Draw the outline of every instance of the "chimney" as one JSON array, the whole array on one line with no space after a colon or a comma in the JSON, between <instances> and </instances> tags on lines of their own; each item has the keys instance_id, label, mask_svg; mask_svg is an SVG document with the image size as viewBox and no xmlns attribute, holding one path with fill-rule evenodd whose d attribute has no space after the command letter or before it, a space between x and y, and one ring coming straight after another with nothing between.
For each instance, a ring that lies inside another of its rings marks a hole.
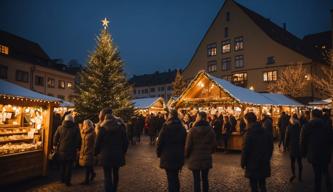
<instances>
[{"instance_id":1,"label":"chimney","mask_svg":"<svg viewBox=\"0 0 333 192\"><path fill-rule=\"evenodd\" d=\"M283 28L286 32L287 28L286 23L284 21L283 26Z\"/></svg>"}]
</instances>

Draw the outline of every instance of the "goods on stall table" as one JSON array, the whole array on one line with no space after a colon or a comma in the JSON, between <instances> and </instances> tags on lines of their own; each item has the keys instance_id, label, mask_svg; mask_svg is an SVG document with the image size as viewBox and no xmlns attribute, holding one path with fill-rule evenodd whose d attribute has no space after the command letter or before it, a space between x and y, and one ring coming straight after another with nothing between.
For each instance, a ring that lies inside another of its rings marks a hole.
<instances>
[{"instance_id":1,"label":"goods on stall table","mask_svg":"<svg viewBox=\"0 0 333 192\"><path fill-rule=\"evenodd\" d=\"M10 143L3 144L5 145L0 145L0 155L5 155L15 153L30 151L34 150L38 150L42 148L42 142L32 143L15 143L15 144L8 142Z\"/></svg>"}]
</instances>

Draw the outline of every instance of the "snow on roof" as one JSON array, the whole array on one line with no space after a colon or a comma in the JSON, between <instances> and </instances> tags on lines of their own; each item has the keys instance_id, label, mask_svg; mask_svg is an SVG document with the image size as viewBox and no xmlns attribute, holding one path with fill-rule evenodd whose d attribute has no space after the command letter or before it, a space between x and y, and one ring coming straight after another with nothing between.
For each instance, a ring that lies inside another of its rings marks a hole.
<instances>
[{"instance_id":1,"label":"snow on roof","mask_svg":"<svg viewBox=\"0 0 333 192\"><path fill-rule=\"evenodd\" d=\"M31 99L41 100L53 102L58 102L62 100L60 99L45 95L39 93L25 88L10 82L3 80L0 79L0 95L9 96L26 98Z\"/></svg>"},{"instance_id":2,"label":"snow on roof","mask_svg":"<svg viewBox=\"0 0 333 192\"><path fill-rule=\"evenodd\" d=\"M157 102L157 101L162 99L163 102L163 98L159 97L153 97L151 98L146 98L134 99L133 102L135 108L141 109L145 109L150 108L153 104Z\"/></svg>"},{"instance_id":3,"label":"snow on roof","mask_svg":"<svg viewBox=\"0 0 333 192\"><path fill-rule=\"evenodd\" d=\"M302 106L304 105L300 103L282 94L266 93L259 93L262 95L266 97L274 102L274 105L285 106Z\"/></svg>"},{"instance_id":4,"label":"snow on roof","mask_svg":"<svg viewBox=\"0 0 333 192\"><path fill-rule=\"evenodd\" d=\"M324 100L320 100L314 101L307 103L310 105L327 105L331 103L332 103L332 99L326 99Z\"/></svg>"},{"instance_id":5,"label":"snow on roof","mask_svg":"<svg viewBox=\"0 0 333 192\"><path fill-rule=\"evenodd\" d=\"M254 91L241 87L237 86L226 80L215 77L205 73L209 79L210 79L215 82L218 86L228 93L233 98L241 103L251 104L256 105L275 105L275 103L271 100L263 95Z\"/></svg>"}]
</instances>

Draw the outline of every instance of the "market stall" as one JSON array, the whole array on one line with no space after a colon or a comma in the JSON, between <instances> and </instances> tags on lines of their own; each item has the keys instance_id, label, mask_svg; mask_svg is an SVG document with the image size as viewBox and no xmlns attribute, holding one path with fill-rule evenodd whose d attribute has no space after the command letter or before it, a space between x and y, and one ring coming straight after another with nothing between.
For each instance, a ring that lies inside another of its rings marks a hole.
<instances>
[{"instance_id":1,"label":"market stall","mask_svg":"<svg viewBox=\"0 0 333 192\"><path fill-rule=\"evenodd\" d=\"M0 80L0 171L0 185L8 184L36 176L46 175L47 171L47 156L49 151L50 133L50 127L52 123L52 117L53 107L60 105L60 99L44 95L19 86L15 84L2 80Z\"/></svg>"},{"instance_id":2,"label":"market stall","mask_svg":"<svg viewBox=\"0 0 333 192\"><path fill-rule=\"evenodd\" d=\"M152 98L142 98L133 100L134 107L136 112L137 113L145 115L152 113L159 113L157 112L165 113L165 106L166 106L163 98L161 97L154 97Z\"/></svg>"},{"instance_id":3,"label":"market stall","mask_svg":"<svg viewBox=\"0 0 333 192\"><path fill-rule=\"evenodd\" d=\"M317 108L321 109L326 108L331 109L332 105L332 99L326 99L322 100L318 100L314 101L308 103L309 106L313 108Z\"/></svg>"},{"instance_id":4,"label":"market stall","mask_svg":"<svg viewBox=\"0 0 333 192\"><path fill-rule=\"evenodd\" d=\"M205 111L209 114L221 114L224 116L228 116L232 115L236 118L237 122L236 130L233 132L229 142L230 149L239 150L242 148L243 140L239 125L241 119L246 112L253 111L259 118L264 112L273 116L272 112L279 113L284 110L292 111L296 111L298 107L302 106L301 104L281 94L266 94L258 93L248 89L236 86L228 81L212 76L201 70L191 82L179 98L177 98L173 105L181 111L192 114L196 111Z\"/></svg>"}]
</instances>

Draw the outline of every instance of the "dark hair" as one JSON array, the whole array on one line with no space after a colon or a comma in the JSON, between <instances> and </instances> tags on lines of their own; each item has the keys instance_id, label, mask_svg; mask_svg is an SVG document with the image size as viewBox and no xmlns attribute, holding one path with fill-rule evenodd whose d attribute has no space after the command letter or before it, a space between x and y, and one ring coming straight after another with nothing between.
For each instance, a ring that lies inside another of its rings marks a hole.
<instances>
[{"instance_id":1,"label":"dark hair","mask_svg":"<svg viewBox=\"0 0 333 192\"><path fill-rule=\"evenodd\" d=\"M177 110L173 109L172 108L169 112L172 117L174 118L178 118L178 114Z\"/></svg>"},{"instance_id":2,"label":"dark hair","mask_svg":"<svg viewBox=\"0 0 333 192\"><path fill-rule=\"evenodd\" d=\"M317 118L321 118L322 114L322 112L318 109L314 109L314 111L313 109L311 113L312 115L312 116Z\"/></svg>"},{"instance_id":3,"label":"dark hair","mask_svg":"<svg viewBox=\"0 0 333 192\"><path fill-rule=\"evenodd\" d=\"M296 119L298 119L298 117L296 113L294 113L292 117Z\"/></svg>"},{"instance_id":4,"label":"dark hair","mask_svg":"<svg viewBox=\"0 0 333 192\"><path fill-rule=\"evenodd\" d=\"M256 122L257 120L257 119L256 115L252 112L249 112L245 114L244 118L250 123Z\"/></svg>"},{"instance_id":5,"label":"dark hair","mask_svg":"<svg viewBox=\"0 0 333 192\"><path fill-rule=\"evenodd\" d=\"M202 111L201 110L198 114L201 118L203 120L207 120L207 116L206 112Z\"/></svg>"}]
</instances>

